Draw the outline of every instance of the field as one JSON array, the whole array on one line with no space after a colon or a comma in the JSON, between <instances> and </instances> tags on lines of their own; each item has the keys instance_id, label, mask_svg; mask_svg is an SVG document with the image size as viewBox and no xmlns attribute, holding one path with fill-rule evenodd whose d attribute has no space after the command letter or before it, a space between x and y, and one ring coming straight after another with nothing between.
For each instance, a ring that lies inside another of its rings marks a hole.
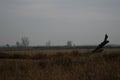
<instances>
[{"instance_id":1,"label":"field","mask_svg":"<svg viewBox=\"0 0 120 80\"><path fill-rule=\"evenodd\" d=\"M1 50L0 53L0 80L120 80L120 49L118 48L114 48L108 49L108 48L103 51L104 52L96 53L91 53L91 49L53 49L41 50L37 49L25 50Z\"/></svg>"}]
</instances>

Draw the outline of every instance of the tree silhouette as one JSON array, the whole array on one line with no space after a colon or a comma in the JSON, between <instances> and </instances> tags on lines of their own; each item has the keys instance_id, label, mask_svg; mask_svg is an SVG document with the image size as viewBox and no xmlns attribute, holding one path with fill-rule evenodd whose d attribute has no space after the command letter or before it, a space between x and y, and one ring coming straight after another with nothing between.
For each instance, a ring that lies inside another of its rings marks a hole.
<instances>
[{"instance_id":1,"label":"tree silhouette","mask_svg":"<svg viewBox=\"0 0 120 80\"><path fill-rule=\"evenodd\" d=\"M67 47L72 47L72 41L67 41Z\"/></svg>"},{"instance_id":2,"label":"tree silhouette","mask_svg":"<svg viewBox=\"0 0 120 80\"><path fill-rule=\"evenodd\" d=\"M108 43L110 42L106 39L108 39L108 35L106 33L105 36L103 43L102 41L101 44L100 44L96 47L97 48L92 51L94 53L95 52L99 52L103 51L103 47Z\"/></svg>"},{"instance_id":3,"label":"tree silhouette","mask_svg":"<svg viewBox=\"0 0 120 80\"><path fill-rule=\"evenodd\" d=\"M17 41L16 43L16 47L20 47L20 42Z\"/></svg>"},{"instance_id":4,"label":"tree silhouette","mask_svg":"<svg viewBox=\"0 0 120 80\"><path fill-rule=\"evenodd\" d=\"M27 48L29 44L29 40L28 37L22 37L21 40L22 42L21 43L22 47L26 47Z\"/></svg>"}]
</instances>

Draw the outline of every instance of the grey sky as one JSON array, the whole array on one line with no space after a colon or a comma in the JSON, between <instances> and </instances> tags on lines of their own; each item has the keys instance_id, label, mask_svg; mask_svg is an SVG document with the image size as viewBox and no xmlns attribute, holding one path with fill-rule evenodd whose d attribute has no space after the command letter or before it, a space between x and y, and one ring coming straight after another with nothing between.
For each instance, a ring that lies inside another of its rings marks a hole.
<instances>
[{"instance_id":1,"label":"grey sky","mask_svg":"<svg viewBox=\"0 0 120 80\"><path fill-rule=\"evenodd\" d=\"M63 45L69 40L73 41L76 45L97 44L104 38L104 34L108 33L111 44L119 44L120 42L120 14L120 0L0 0L0 45L3 45L8 43L12 45L15 44L16 41L20 41L21 37L26 36L28 36L30 40L30 45L43 45L49 40L51 41L53 45Z\"/></svg>"}]
</instances>

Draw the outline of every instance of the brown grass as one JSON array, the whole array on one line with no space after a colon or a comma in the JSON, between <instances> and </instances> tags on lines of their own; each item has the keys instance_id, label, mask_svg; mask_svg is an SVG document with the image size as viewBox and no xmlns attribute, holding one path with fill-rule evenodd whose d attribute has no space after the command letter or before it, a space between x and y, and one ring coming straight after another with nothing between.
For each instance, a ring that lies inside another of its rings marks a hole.
<instances>
[{"instance_id":1,"label":"brown grass","mask_svg":"<svg viewBox=\"0 0 120 80\"><path fill-rule=\"evenodd\" d=\"M42 50L35 51L37 50L25 51L4 51L0 52L0 58L1 56L0 63L0 80L120 80L120 49L106 49L104 52L100 53L91 54L90 50L83 50L77 49L79 50L55 50L48 50L40 51ZM48 52L50 51L50 53ZM53 53L51 52L53 51Z\"/></svg>"}]
</instances>

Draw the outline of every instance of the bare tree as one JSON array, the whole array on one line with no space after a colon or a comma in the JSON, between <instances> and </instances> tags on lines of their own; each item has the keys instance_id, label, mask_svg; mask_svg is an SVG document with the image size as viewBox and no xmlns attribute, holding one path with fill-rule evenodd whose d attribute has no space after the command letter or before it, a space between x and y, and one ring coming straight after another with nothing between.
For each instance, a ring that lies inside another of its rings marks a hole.
<instances>
[{"instance_id":1,"label":"bare tree","mask_svg":"<svg viewBox=\"0 0 120 80\"><path fill-rule=\"evenodd\" d=\"M51 41L50 40L46 42L46 47L50 47L51 45Z\"/></svg>"},{"instance_id":2,"label":"bare tree","mask_svg":"<svg viewBox=\"0 0 120 80\"><path fill-rule=\"evenodd\" d=\"M21 41L21 43L22 47L26 47L26 49L29 45L29 41L28 37L25 36L21 38L22 43Z\"/></svg>"},{"instance_id":3,"label":"bare tree","mask_svg":"<svg viewBox=\"0 0 120 80\"><path fill-rule=\"evenodd\" d=\"M72 41L67 41L67 45L68 47L72 47Z\"/></svg>"},{"instance_id":4,"label":"bare tree","mask_svg":"<svg viewBox=\"0 0 120 80\"><path fill-rule=\"evenodd\" d=\"M16 47L20 47L20 42L17 41L16 43Z\"/></svg>"},{"instance_id":5,"label":"bare tree","mask_svg":"<svg viewBox=\"0 0 120 80\"><path fill-rule=\"evenodd\" d=\"M10 45L8 44L6 44L6 47L10 47Z\"/></svg>"}]
</instances>

